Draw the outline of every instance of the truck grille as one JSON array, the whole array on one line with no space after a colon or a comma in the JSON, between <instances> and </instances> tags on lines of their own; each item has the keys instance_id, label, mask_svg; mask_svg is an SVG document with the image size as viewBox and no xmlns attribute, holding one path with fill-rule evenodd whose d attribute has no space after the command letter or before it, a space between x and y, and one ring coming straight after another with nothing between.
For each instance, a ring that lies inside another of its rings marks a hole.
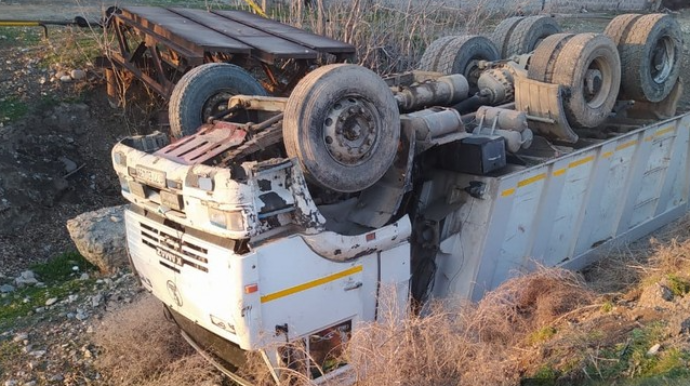
<instances>
[{"instance_id":1,"label":"truck grille","mask_svg":"<svg viewBox=\"0 0 690 386\"><path fill-rule=\"evenodd\" d=\"M206 266L208 262L208 249L182 239L181 237L165 231L157 229L149 225L140 222L141 238L143 244L153 249L160 258L160 263L165 266L178 272L180 267L186 265L197 269L204 272L209 272Z\"/></svg>"}]
</instances>

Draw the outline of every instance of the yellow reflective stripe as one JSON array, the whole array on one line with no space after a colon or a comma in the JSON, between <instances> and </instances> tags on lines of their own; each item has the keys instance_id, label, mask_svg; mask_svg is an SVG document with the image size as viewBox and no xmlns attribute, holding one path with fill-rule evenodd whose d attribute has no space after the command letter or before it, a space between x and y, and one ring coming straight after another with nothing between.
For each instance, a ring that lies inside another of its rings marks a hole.
<instances>
[{"instance_id":1,"label":"yellow reflective stripe","mask_svg":"<svg viewBox=\"0 0 690 386\"><path fill-rule=\"evenodd\" d=\"M576 167L592 161L594 160L594 156L589 156L579 160L571 162L568 166L570 168L574 168Z\"/></svg>"},{"instance_id":2,"label":"yellow reflective stripe","mask_svg":"<svg viewBox=\"0 0 690 386\"><path fill-rule=\"evenodd\" d=\"M612 151L608 151L604 153L603 154L603 158L609 158L615 153Z\"/></svg>"},{"instance_id":3,"label":"yellow reflective stripe","mask_svg":"<svg viewBox=\"0 0 690 386\"><path fill-rule=\"evenodd\" d=\"M9 26L40 26L39 22L31 21L0 21L0 26L4 26L2 27Z\"/></svg>"},{"instance_id":4,"label":"yellow reflective stripe","mask_svg":"<svg viewBox=\"0 0 690 386\"><path fill-rule=\"evenodd\" d=\"M658 131L653 135L656 137L661 136L667 133L671 132L675 130L675 127L672 126L665 129L662 129Z\"/></svg>"},{"instance_id":5,"label":"yellow reflective stripe","mask_svg":"<svg viewBox=\"0 0 690 386\"><path fill-rule=\"evenodd\" d=\"M629 147L634 146L636 143L637 145L637 140L634 140L620 145L615 148L615 150L622 150Z\"/></svg>"},{"instance_id":6,"label":"yellow reflective stripe","mask_svg":"<svg viewBox=\"0 0 690 386\"><path fill-rule=\"evenodd\" d=\"M519 181L517 186L519 187L523 187L531 184L545 179L546 177L546 173L541 173L543 174L539 174L527 179Z\"/></svg>"},{"instance_id":7,"label":"yellow reflective stripe","mask_svg":"<svg viewBox=\"0 0 690 386\"><path fill-rule=\"evenodd\" d=\"M555 176L559 176L565 174L566 170L565 168L561 168L563 169L559 169L553 172L554 177Z\"/></svg>"},{"instance_id":8,"label":"yellow reflective stripe","mask_svg":"<svg viewBox=\"0 0 690 386\"><path fill-rule=\"evenodd\" d=\"M511 188L504 190L502 193L502 197L507 197L515 193L516 189L517 188Z\"/></svg>"},{"instance_id":9,"label":"yellow reflective stripe","mask_svg":"<svg viewBox=\"0 0 690 386\"><path fill-rule=\"evenodd\" d=\"M265 303L287 296L313 288L351 275L362 271L362 266L358 265L349 269L315 280L311 281L273 293L265 295L261 297L261 303Z\"/></svg>"}]
</instances>

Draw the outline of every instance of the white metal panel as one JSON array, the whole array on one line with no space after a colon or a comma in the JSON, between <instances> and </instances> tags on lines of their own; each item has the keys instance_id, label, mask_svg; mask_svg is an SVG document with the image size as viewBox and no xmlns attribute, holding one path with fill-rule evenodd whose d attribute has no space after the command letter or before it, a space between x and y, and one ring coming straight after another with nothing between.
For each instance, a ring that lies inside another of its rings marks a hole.
<instances>
[{"instance_id":1,"label":"white metal panel","mask_svg":"<svg viewBox=\"0 0 690 386\"><path fill-rule=\"evenodd\" d=\"M252 322L251 317L255 319L260 318L259 310L252 315L248 313L243 317L243 308L248 305L243 293L244 284L258 281L258 276L250 263L254 256L237 256L229 250L170 228L130 211L125 211L128 243L133 262L137 270L150 284L150 288L157 298L176 311L205 328L245 348L252 347L251 336L245 333ZM187 242L207 250L206 256L208 263L199 263L205 270L185 264L180 266L167 261L157 254L157 245L152 243L151 234L142 239L142 234L157 233L164 235L174 235L177 241ZM243 259L249 262L245 265ZM151 231L146 228L156 229Z\"/></svg>"},{"instance_id":2,"label":"white metal panel","mask_svg":"<svg viewBox=\"0 0 690 386\"><path fill-rule=\"evenodd\" d=\"M488 190L487 197L476 199L481 205L492 207L490 213L476 212L463 221L462 232L474 229L475 224L483 224L485 235L475 234L471 241L463 243L462 253L450 257L472 272L469 278L466 272L458 276L472 280L472 288L464 292L461 285L449 285L457 294L477 299L486 291L496 287L514 273L533 268L533 263L578 267L591 262L592 251L598 247L641 236L683 214L687 209L690 180L690 134L690 114L636 130L543 164L495 177L484 177ZM450 277L459 265L449 261L443 264L437 278ZM435 296L443 296L449 293L434 288Z\"/></svg>"},{"instance_id":3,"label":"white metal panel","mask_svg":"<svg viewBox=\"0 0 690 386\"><path fill-rule=\"evenodd\" d=\"M350 320L355 324L360 320L363 308L367 306L366 302L362 302L363 277L377 271L377 252L345 262L336 262L323 258L310 249L301 237L296 235L263 245L257 250L260 279L259 290L261 298L264 343L277 342L285 342L285 335L276 336L274 327L287 325L289 340L317 331L341 321ZM371 296L369 302L375 305L376 298Z\"/></svg>"},{"instance_id":4,"label":"white metal panel","mask_svg":"<svg viewBox=\"0 0 690 386\"><path fill-rule=\"evenodd\" d=\"M555 210L556 215L551 224L551 233L547 238L549 245L545 252L542 263L549 266L556 265L566 259L570 258L571 247L580 231L579 220L585 216L584 204L591 190L590 182L593 176L594 167L597 156L595 151L583 153L574 159L570 158L567 167L561 168L554 168L548 179L554 183L560 183L564 185L559 202ZM560 178L562 182L555 182Z\"/></svg>"},{"instance_id":5,"label":"white metal panel","mask_svg":"<svg viewBox=\"0 0 690 386\"><path fill-rule=\"evenodd\" d=\"M532 169L529 173L524 175L516 184L519 188L515 194L505 233L502 237L501 247L497 265L491 281L491 286L495 287L525 267L530 256L529 249L532 245L537 217L539 207L549 171L549 167L538 167ZM499 240L492 240L491 243Z\"/></svg>"},{"instance_id":6,"label":"white metal panel","mask_svg":"<svg viewBox=\"0 0 690 386\"><path fill-rule=\"evenodd\" d=\"M382 320L381 316L393 315L398 316L396 320L402 321L407 314L409 309L410 281L411 274L410 259L410 244L402 244L397 247L380 253L380 280L381 296L379 299L378 312L377 317ZM363 292L363 304L367 303L366 294Z\"/></svg>"}]
</instances>

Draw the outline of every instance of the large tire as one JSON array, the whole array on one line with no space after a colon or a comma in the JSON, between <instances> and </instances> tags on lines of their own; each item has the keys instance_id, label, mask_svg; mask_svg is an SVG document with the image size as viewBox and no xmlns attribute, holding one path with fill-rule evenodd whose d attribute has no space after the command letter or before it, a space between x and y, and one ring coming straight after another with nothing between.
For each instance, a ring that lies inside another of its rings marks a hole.
<instances>
[{"instance_id":1,"label":"large tire","mask_svg":"<svg viewBox=\"0 0 690 386\"><path fill-rule=\"evenodd\" d=\"M624 39L629 33L632 26L642 15L640 14L624 14L616 17L608 24L604 32L608 36L612 39L612 40L618 47Z\"/></svg>"},{"instance_id":2,"label":"large tire","mask_svg":"<svg viewBox=\"0 0 690 386\"><path fill-rule=\"evenodd\" d=\"M391 91L380 77L366 68L349 64L337 64L322 67L312 72L300 81L288 99L284 113L283 126L284 146L289 157L297 159L308 180L322 187L339 192L357 192L371 186L381 178L391 165L396 154L400 135L400 120L397 104Z\"/></svg>"},{"instance_id":3,"label":"large tire","mask_svg":"<svg viewBox=\"0 0 690 386\"><path fill-rule=\"evenodd\" d=\"M429 71L436 72L437 70L438 62L441 55L447 44L453 40L458 36L445 36L437 39L430 44L426 49L423 54L418 68L424 71Z\"/></svg>"},{"instance_id":4,"label":"large tire","mask_svg":"<svg viewBox=\"0 0 690 386\"><path fill-rule=\"evenodd\" d=\"M197 67L186 73L174 87L169 104L169 117L171 134L178 138L196 133L199 127L211 116L217 113L224 107L231 96L236 95L256 95L263 96L267 95L266 91L252 75L242 68L235 65L224 63L209 63ZM250 112L246 112L237 116L237 121L248 121L254 118Z\"/></svg>"},{"instance_id":5,"label":"large tire","mask_svg":"<svg viewBox=\"0 0 690 386\"><path fill-rule=\"evenodd\" d=\"M556 61L565 43L571 39L575 35L571 33L559 33L548 37L539 44L533 54L529 62L528 71L528 78L543 82L551 83L553 79L553 75L555 70Z\"/></svg>"},{"instance_id":6,"label":"large tire","mask_svg":"<svg viewBox=\"0 0 690 386\"><path fill-rule=\"evenodd\" d=\"M619 55L615 45L611 39L605 35L601 34L586 33L575 36L564 45L557 60L553 79L553 83L560 84L569 88L570 96L564 99L565 112L569 122L574 128L596 128L605 121L610 114L616 101L620 87L621 79L621 67ZM591 79L592 87L586 87L587 78Z\"/></svg>"},{"instance_id":7,"label":"large tire","mask_svg":"<svg viewBox=\"0 0 690 386\"><path fill-rule=\"evenodd\" d=\"M477 82L479 75L477 64L480 61L496 61L500 59L500 54L492 41L485 37L473 35L457 37L447 44L440 55L436 71L447 75L454 74L461 74L465 76L470 86L470 94L477 91Z\"/></svg>"},{"instance_id":8,"label":"large tire","mask_svg":"<svg viewBox=\"0 0 690 386\"><path fill-rule=\"evenodd\" d=\"M506 58L516 55L525 54L534 51L540 42L549 36L561 32L561 29L556 20L549 16L531 16L525 18L519 22L511 33L507 42L502 56Z\"/></svg>"},{"instance_id":9,"label":"large tire","mask_svg":"<svg viewBox=\"0 0 690 386\"><path fill-rule=\"evenodd\" d=\"M508 43L510 36L515 28L525 17L519 16L515 16L504 20L495 28L491 36L491 39L501 55L501 58L506 58L507 56L505 54Z\"/></svg>"},{"instance_id":10,"label":"large tire","mask_svg":"<svg viewBox=\"0 0 690 386\"><path fill-rule=\"evenodd\" d=\"M632 99L653 102L660 102L668 96L674 87L678 79L680 70L680 61L683 54L682 49L682 32L677 22L672 16L663 14L652 14L639 17L630 28L629 33L623 37L618 46L623 67L622 76L622 97Z\"/></svg>"}]
</instances>

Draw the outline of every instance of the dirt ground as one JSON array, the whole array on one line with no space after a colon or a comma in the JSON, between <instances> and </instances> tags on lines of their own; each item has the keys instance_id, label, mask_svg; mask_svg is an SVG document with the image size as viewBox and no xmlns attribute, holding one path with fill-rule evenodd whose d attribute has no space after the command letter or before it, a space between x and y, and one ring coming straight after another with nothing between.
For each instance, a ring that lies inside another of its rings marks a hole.
<instances>
[{"instance_id":1,"label":"dirt ground","mask_svg":"<svg viewBox=\"0 0 690 386\"><path fill-rule=\"evenodd\" d=\"M157 102L131 103L127 109L110 107L106 99L102 76L92 63L56 56L74 31L51 28L51 39L41 41L41 31L36 29L0 30L0 277L12 277L34 264L45 261L74 248L65 228L67 220L81 213L124 202L120 195L118 182L110 163L110 150L116 141L126 135L150 131L156 128ZM25 2L0 0L0 18L64 20L83 14L90 20L98 19L102 9L109 4L91 0L52 0ZM579 32L603 32L612 15L591 15L558 18L564 29ZM60 71L74 70L72 63L80 63L79 69L86 71L86 78L78 81L63 82L56 78ZM686 41L690 43L690 10L684 10L678 16ZM690 111L690 87L686 87L680 106L681 111ZM690 79L690 62L686 52L682 73L684 79ZM175 2L175 6L198 5L204 1ZM44 330L51 331L50 324L42 324ZM18 119L11 117L15 114L24 116Z\"/></svg>"}]
</instances>

